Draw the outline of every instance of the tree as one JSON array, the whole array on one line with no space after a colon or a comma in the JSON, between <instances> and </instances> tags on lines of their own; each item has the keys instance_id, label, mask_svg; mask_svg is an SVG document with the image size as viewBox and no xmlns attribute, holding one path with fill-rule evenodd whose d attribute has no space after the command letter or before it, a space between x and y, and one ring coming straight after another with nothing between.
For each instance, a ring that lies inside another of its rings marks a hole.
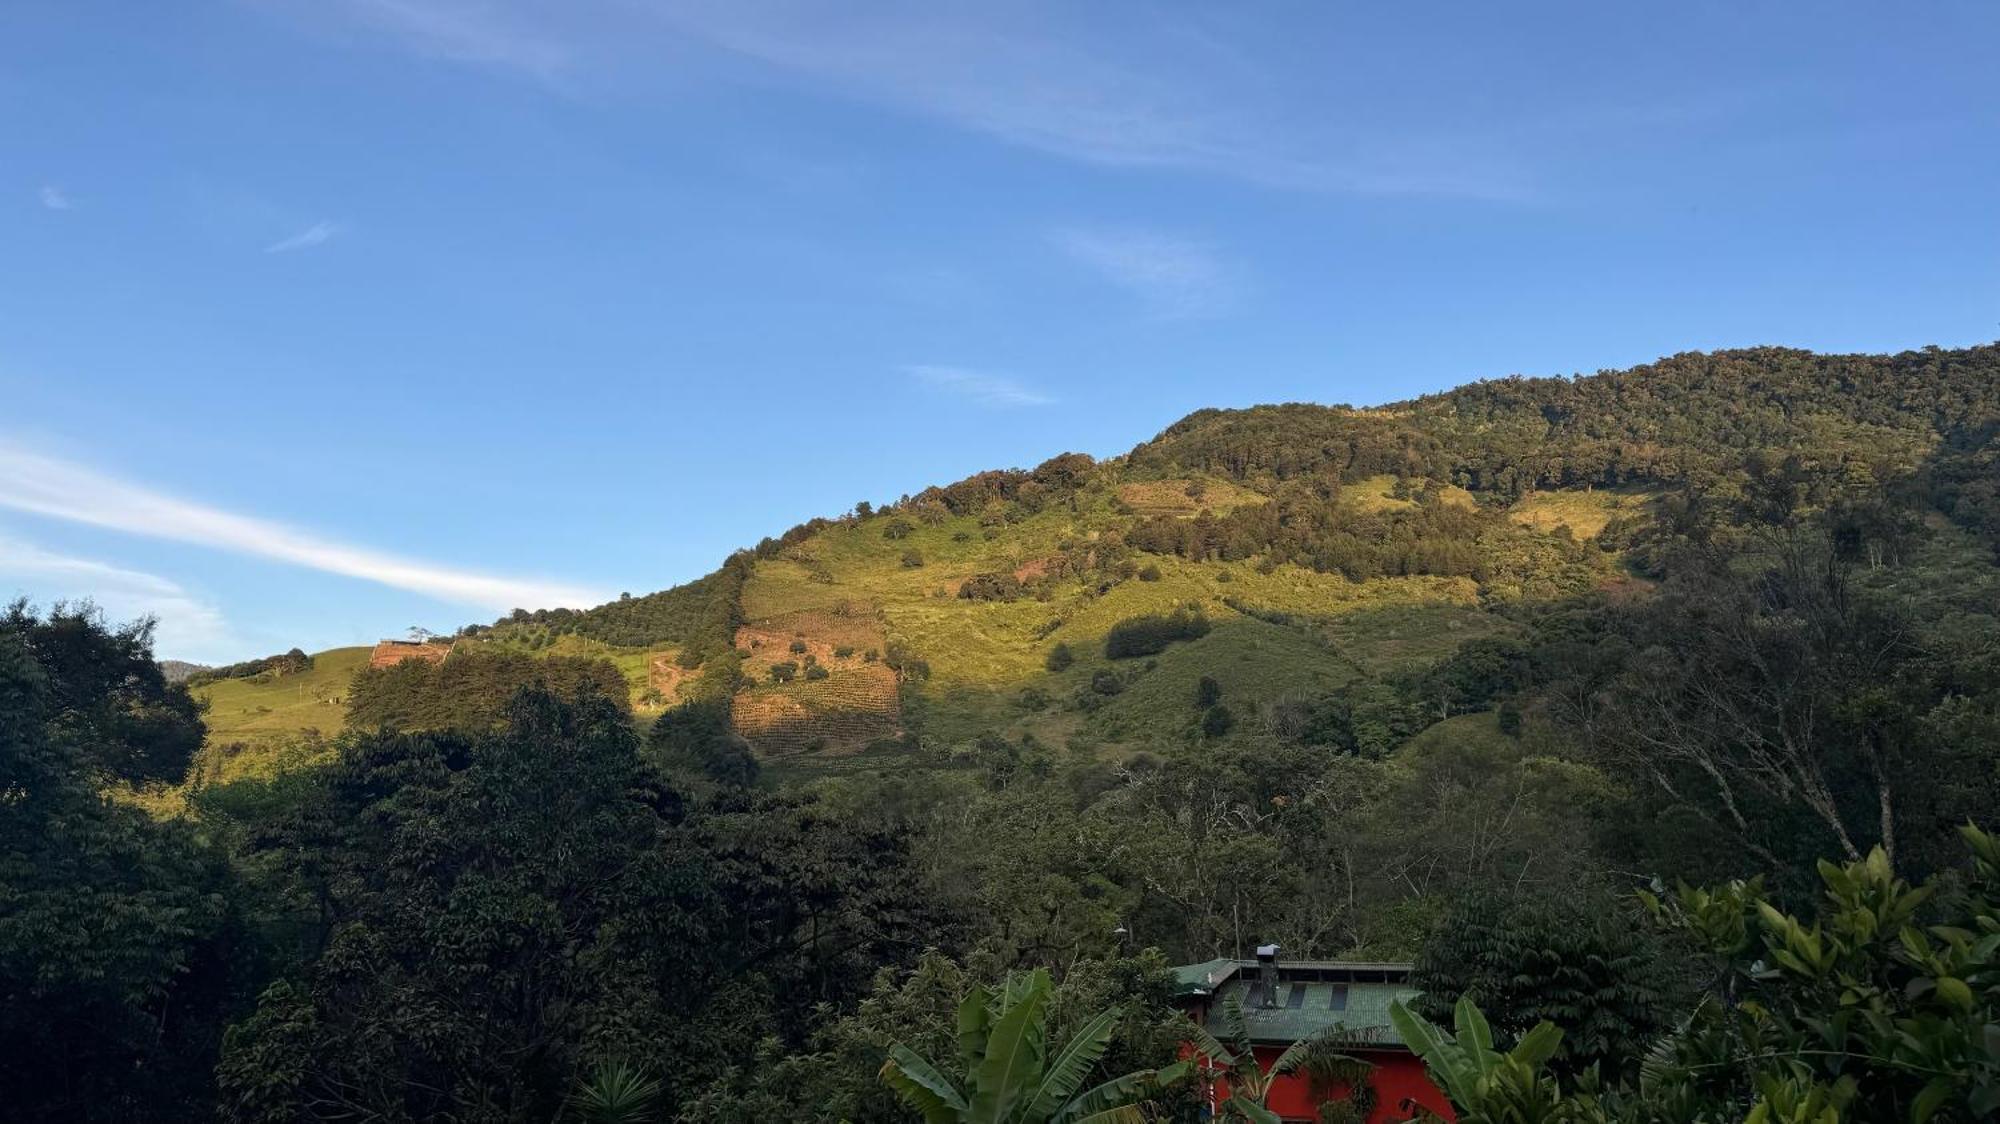
<instances>
[{"instance_id":1,"label":"tree","mask_svg":"<svg viewBox=\"0 0 2000 1124\"><path fill-rule=\"evenodd\" d=\"M1460 997L1471 997L1497 1028L1502 1044L1510 1043L1543 1021L1561 1021L1567 1030L1556 1061L1563 1072L1575 1074L1596 1065L1608 1076L1635 1074L1639 1060L1684 1008L1686 951L1669 946L1645 926L1633 903L1620 903L1569 886L1559 891L1504 895L1483 889L1461 896L1431 930L1415 963L1411 984L1422 992L1413 1009L1435 1021L1447 1020Z\"/></svg>"},{"instance_id":2,"label":"tree","mask_svg":"<svg viewBox=\"0 0 2000 1124\"><path fill-rule=\"evenodd\" d=\"M233 966L252 959L236 912L235 881L221 854L184 822L162 822L107 795L107 788L180 778L204 734L195 703L183 686L167 684L151 654L152 622L109 628L93 608L57 606L44 618L17 602L0 615L0 844L0 1100L9 1118L25 1120L193 1120L208 1115L214 1055L243 978Z\"/></svg>"},{"instance_id":3,"label":"tree","mask_svg":"<svg viewBox=\"0 0 2000 1124\"><path fill-rule=\"evenodd\" d=\"M930 1124L1141 1124L1145 1118L1136 1106L1144 1097L1183 1078L1187 1068L1181 1064L1129 1073L1083 1090L1083 1085L1107 1049L1120 1012L1104 1011L1084 1025L1052 1059L1049 1055L1046 1009L1052 986L1046 969L1010 977L999 988L975 990L959 1006L958 1057L962 1075L954 1082L933 1063L902 1044L891 1048L881 1078Z\"/></svg>"},{"instance_id":4,"label":"tree","mask_svg":"<svg viewBox=\"0 0 2000 1124\"><path fill-rule=\"evenodd\" d=\"M1045 660L1045 668L1052 673L1060 673L1074 664L1074 656L1067 643L1057 643L1049 652Z\"/></svg>"},{"instance_id":5,"label":"tree","mask_svg":"<svg viewBox=\"0 0 2000 1124\"><path fill-rule=\"evenodd\" d=\"M254 1013L232 1028L219 1070L225 1118L244 1121L349 1118L554 1119L581 1079L607 1060L665 1057L676 1063L659 1074L669 1104L710 1069L751 1053L765 1035L795 1046L805 1038L818 1003L840 1003L939 922L909 879L903 838L893 830L833 816L808 804L727 788L706 796L663 786L645 765L626 714L604 699L563 700L533 689L519 697L499 732L371 735L349 740L336 763L311 775L298 800L256 828L251 861L282 876L293 899L308 904L301 943L312 952L261 995Z\"/></svg>"},{"instance_id":6,"label":"tree","mask_svg":"<svg viewBox=\"0 0 2000 1124\"><path fill-rule=\"evenodd\" d=\"M1611 689L1569 713L1586 721L1609 765L1643 779L1665 799L1700 813L1714 829L1740 840L1771 871L1812 856L1829 843L1848 859L1859 859L1872 839L1894 862L1898 849L1899 785L1918 783L1926 771L1907 759L1924 747L1912 719L1927 706L1921 695L1926 680L1909 622L1891 607L1864 595L1821 535L1808 529L1777 539L1764 573L1745 580L1734 567L1759 558L1721 555L1684 569L1662 596L1631 621L1637 648Z\"/></svg>"},{"instance_id":7,"label":"tree","mask_svg":"<svg viewBox=\"0 0 2000 1124\"><path fill-rule=\"evenodd\" d=\"M1105 653L1108 658L1119 659L1158 654L1175 641L1198 639L1209 632L1209 622L1200 612L1182 609L1170 614L1150 614L1125 619L1114 624L1106 635Z\"/></svg>"},{"instance_id":8,"label":"tree","mask_svg":"<svg viewBox=\"0 0 2000 1124\"><path fill-rule=\"evenodd\" d=\"M1741 1119L1759 1124L1815 1124L1822 1121L1893 1124L1990 1119L2000 1111L2000 1055L1994 1048L2000 1017L2000 840L1969 824L1960 831L1974 859L1966 878L1914 887L1896 877L1881 846L1855 862L1818 864L1824 895L1820 914L1811 924L1772 905L1758 880L1702 889L1681 885L1670 895L1640 895L1657 922L1693 941L1711 981L1704 994L1646 1056L1635 1079L1608 1083L1588 1074L1573 1081L1550 1069L1564 1032L1541 1021L1506 1055L1496 1051L1491 1029L1470 997L1460 997L1453 1036L1397 1003L1391 1017L1468 1124L1550 1124Z\"/></svg>"},{"instance_id":9,"label":"tree","mask_svg":"<svg viewBox=\"0 0 2000 1124\"><path fill-rule=\"evenodd\" d=\"M654 722L647 741L668 775L677 779L696 779L728 787L743 788L755 785L761 770L747 742L731 728L726 701L691 702L666 710Z\"/></svg>"}]
</instances>

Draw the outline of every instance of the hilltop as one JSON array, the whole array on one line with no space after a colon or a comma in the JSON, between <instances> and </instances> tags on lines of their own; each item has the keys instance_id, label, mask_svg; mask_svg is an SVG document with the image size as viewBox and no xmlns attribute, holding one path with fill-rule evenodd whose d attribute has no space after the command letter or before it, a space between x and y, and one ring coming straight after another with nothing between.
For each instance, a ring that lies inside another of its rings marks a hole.
<instances>
[{"instance_id":1,"label":"hilltop","mask_svg":"<svg viewBox=\"0 0 2000 1124\"><path fill-rule=\"evenodd\" d=\"M1120 457L1065 454L1028 470L994 471L790 529L741 552L699 582L582 611L523 612L460 632L457 649L607 659L620 671L641 719L689 702L721 705L762 760L807 773L915 756L941 761L1037 750L1120 757L1180 744L1226 741L1302 720L1340 699L1352 736L1395 742L1421 729L1421 719L1354 717L1388 695L1421 693L1420 681L1460 651L1522 638L1535 606L1642 595L1661 576L1663 544L1757 521L1836 511L1877 554L1926 517L1971 545L2000 534L1993 418L2000 417L2000 347L1831 357L1782 348L1680 355L1638 368L1574 378L1505 378L1373 409L1297 404L1195 412ZM319 654L308 675L208 683L212 743L272 741L304 730L337 730L358 649ZM1121 651L1106 643L1121 626L1150 637Z\"/></svg>"}]
</instances>

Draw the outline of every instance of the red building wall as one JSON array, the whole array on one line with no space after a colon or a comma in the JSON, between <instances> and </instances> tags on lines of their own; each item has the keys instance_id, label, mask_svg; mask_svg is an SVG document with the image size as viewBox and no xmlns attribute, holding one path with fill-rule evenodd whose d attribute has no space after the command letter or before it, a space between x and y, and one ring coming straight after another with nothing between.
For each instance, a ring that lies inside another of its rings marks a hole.
<instances>
[{"instance_id":1,"label":"red building wall","mask_svg":"<svg viewBox=\"0 0 2000 1124\"><path fill-rule=\"evenodd\" d=\"M1374 1066L1369 1080L1376 1097L1367 1124L1391 1124L1412 1118L1421 1108L1451 1121L1456 1119L1444 1094L1430 1081L1420 1058L1402 1050L1354 1051ZM1277 1077L1266 1100L1266 1107L1286 1120L1315 1121L1316 1103L1311 1100L1306 1079L1296 1074ZM1282 1052L1282 1047L1257 1047L1255 1051L1260 1066L1267 1071ZM1227 1081L1216 1080L1211 1091L1211 1107L1218 1107L1228 1094Z\"/></svg>"}]
</instances>

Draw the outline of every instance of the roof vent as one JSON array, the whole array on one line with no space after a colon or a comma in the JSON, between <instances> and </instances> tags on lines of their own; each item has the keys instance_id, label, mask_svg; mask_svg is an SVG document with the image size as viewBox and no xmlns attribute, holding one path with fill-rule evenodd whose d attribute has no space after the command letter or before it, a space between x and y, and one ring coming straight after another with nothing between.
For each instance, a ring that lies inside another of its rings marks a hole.
<instances>
[{"instance_id":1,"label":"roof vent","mask_svg":"<svg viewBox=\"0 0 2000 1124\"><path fill-rule=\"evenodd\" d=\"M1277 996L1278 978L1276 959L1280 947L1276 944L1265 944L1257 947L1256 954L1260 968L1259 997L1259 1005L1266 1008L1275 1008L1279 1005Z\"/></svg>"}]
</instances>

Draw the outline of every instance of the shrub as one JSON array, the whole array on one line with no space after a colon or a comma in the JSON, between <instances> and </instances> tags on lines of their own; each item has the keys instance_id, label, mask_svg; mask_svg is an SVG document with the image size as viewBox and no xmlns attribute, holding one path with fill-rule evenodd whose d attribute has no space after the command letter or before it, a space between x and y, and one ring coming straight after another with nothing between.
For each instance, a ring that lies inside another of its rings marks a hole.
<instances>
[{"instance_id":1,"label":"shrub","mask_svg":"<svg viewBox=\"0 0 2000 1124\"><path fill-rule=\"evenodd\" d=\"M963 599L991 601L1011 601L1019 599L1025 593L1025 586L1010 572L998 571L977 574L969 578L961 585L958 596Z\"/></svg>"},{"instance_id":2,"label":"shrub","mask_svg":"<svg viewBox=\"0 0 2000 1124\"><path fill-rule=\"evenodd\" d=\"M1045 661L1045 665L1048 671L1060 673L1074 664L1074 656L1067 644L1059 643L1049 651Z\"/></svg>"},{"instance_id":3,"label":"shrub","mask_svg":"<svg viewBox=\"0 0 2000 1124\"><path fill-rule=\"evenodd\" d=\"M804 640L800 639L796 639L789 644L789 651L794 654L801 654L808 651L808 646Z\"/></svg>"},{"instance_id":4,"label":"shrub","mask_svg":"<svg viewBox=\"0 0 2000 1124\"><path fill-rule=\"evenodd\" d=\"M864 662L875 662L880 658L880 654L878 650L874 648L868 648L863 655Z\"/></svg>"},{"instance_id":5,"label":"shrub","mask_svg":"<svg viewBox=\"0 0 2000 1124\"><path fill-rule=\"evenodd\" d=\"M852 646L846 645L841 645L834 648L833 653L835 657L844 659L852 657L856 651Z\"/></svg>"},{"instance_id":6,"label":"shrub","mask_svg":"<svg viewBox=\"0 0 2000 1124\"><path fill-rule=\"evenodd\" d=\"M1148 564L1138 571L1137 576L1141 581L1150 582L1159 582L1163 576L1157 564Z\"/></svg>"},{"instance_id":7,"label":"shrub","mask_svg":"<svg viewBox=\"0 0 2000 1124\"><path fill-rule=\"evenodd\" d=\"M770 669L770 678L775 683L787 683L796 678L799 672L799 667L797 663L790 661L774 664Z\"/></svg>"},{"instance_id":8,"label":"shrub","mask_svg":"<svg viewBox=\"0 0 2000 1124\"><path fill-rule=\"evenodd\" d=\"M277 677L303 672L312 669L312 658L296 647L285 653L216 668L197 670L185 680L190 688L219 680L245 678L267 674Z\"/></svg>"},{"instance_id":9,"label":"shrub","mask_svg":"<svg viewBox=\"0 0 2000 1124\"><path fill-rule=\"evenodd\" d=\"M816 681L828 679L829 674L826 668L813 663L805 669L804 676L805 681Z\"/></svg>"},{"instance_id":10,"label":"shrub","mask_svg":"<svg viewBox=\"0 0 2000 1124\"><path fill-rule=\"evenodd\" d=\"M891 520L884 527L882 533L884 538L893 541L905 538L916 530L915 525L908 520L899 517Z\"/></svg>"},{"instance_id":11,"label":"shrub","mask_svg":"<svg viewBox=\"0 0 2000 1124\"><path fill-rule=\"evenodd\" d=\"M929 679L931 672L927 661L915 655L901 646L892 644L884 660L885 664L896 671L902 680L919 681Z\"/></svg>"},{"instance_id":12,"label":"shrub","mask_svg":"<svg viewBox=\"0 0 2000 1124\"><path fill-rule=\"evenodd\" d=\"M1222 698L1222 690L1218 681L1211 676L1204 675L1197 681L1195 696L1195 705L1197 709L1205 709L1215 706Z\"/></svg>"},{"instance_id":13,"label":"shrub","mask_svg":"<svg viewBox=\"0 0 2000 1124\"><path fill-rule=\"evenodd\" d=\"M1228 732L1234 724L1234 715L1226 706L1218 704L1206 710L1203 716L1201 726L1203 734L1210 738L1220 737Z\"/></svg>"},{"instance_id":14,"label":"shrub","mask_svg":"<svg viewBox=\"0 0 2000 1124\"><path fill-rule=\"evenodd\" d=\"M1107 669L1101 669L1093 673L1090 684L1091 690L1097 694L1107 696L1117 695L1124 690L1124 683L1117 674Z\"/></svg>"},{"instance_id":15,"label":"shrub","mask_svg":"<svg viewBox=\"0 0 2000 1124\"><path fill-rule=\"evenodd\" d=\"M622 673L606 660L580 657L535 658L519 652L501 651L461 653L438 663L408 659L385 668L364 668L351 680L346 707L348 726L363 730L389 726L405 730L486 730L504 723L509 702L520 689L538 683L560 697L573 700L596 693L622 708L629 706L629 687Z\"/></svg>"},{"instance_id":16,"label":"shrub","mask_svg":"<svg viewBox=\"0 0 2000 1124\"><path fill-rule=\"evenodd\" d=\"M1151 614L1127 619L1113 626L1105 640L1105 653L1108 658L1118 659L1157 654L1176 641L1195 639L1206 634L1210 626L1204 616L1182 610L1169 615Z\"/></svg>"},{"instance_id":17,"label":"shrub","mask_svg":"<svg viewBox=\"0 0 2000 1124\"><path fill-rule=\"evenodd\" d=\"M901 567L907 569L921 568L924 564L924 559L920 552L914 549L908 549L901 555Z\"/></svg>"}]
</instances>

